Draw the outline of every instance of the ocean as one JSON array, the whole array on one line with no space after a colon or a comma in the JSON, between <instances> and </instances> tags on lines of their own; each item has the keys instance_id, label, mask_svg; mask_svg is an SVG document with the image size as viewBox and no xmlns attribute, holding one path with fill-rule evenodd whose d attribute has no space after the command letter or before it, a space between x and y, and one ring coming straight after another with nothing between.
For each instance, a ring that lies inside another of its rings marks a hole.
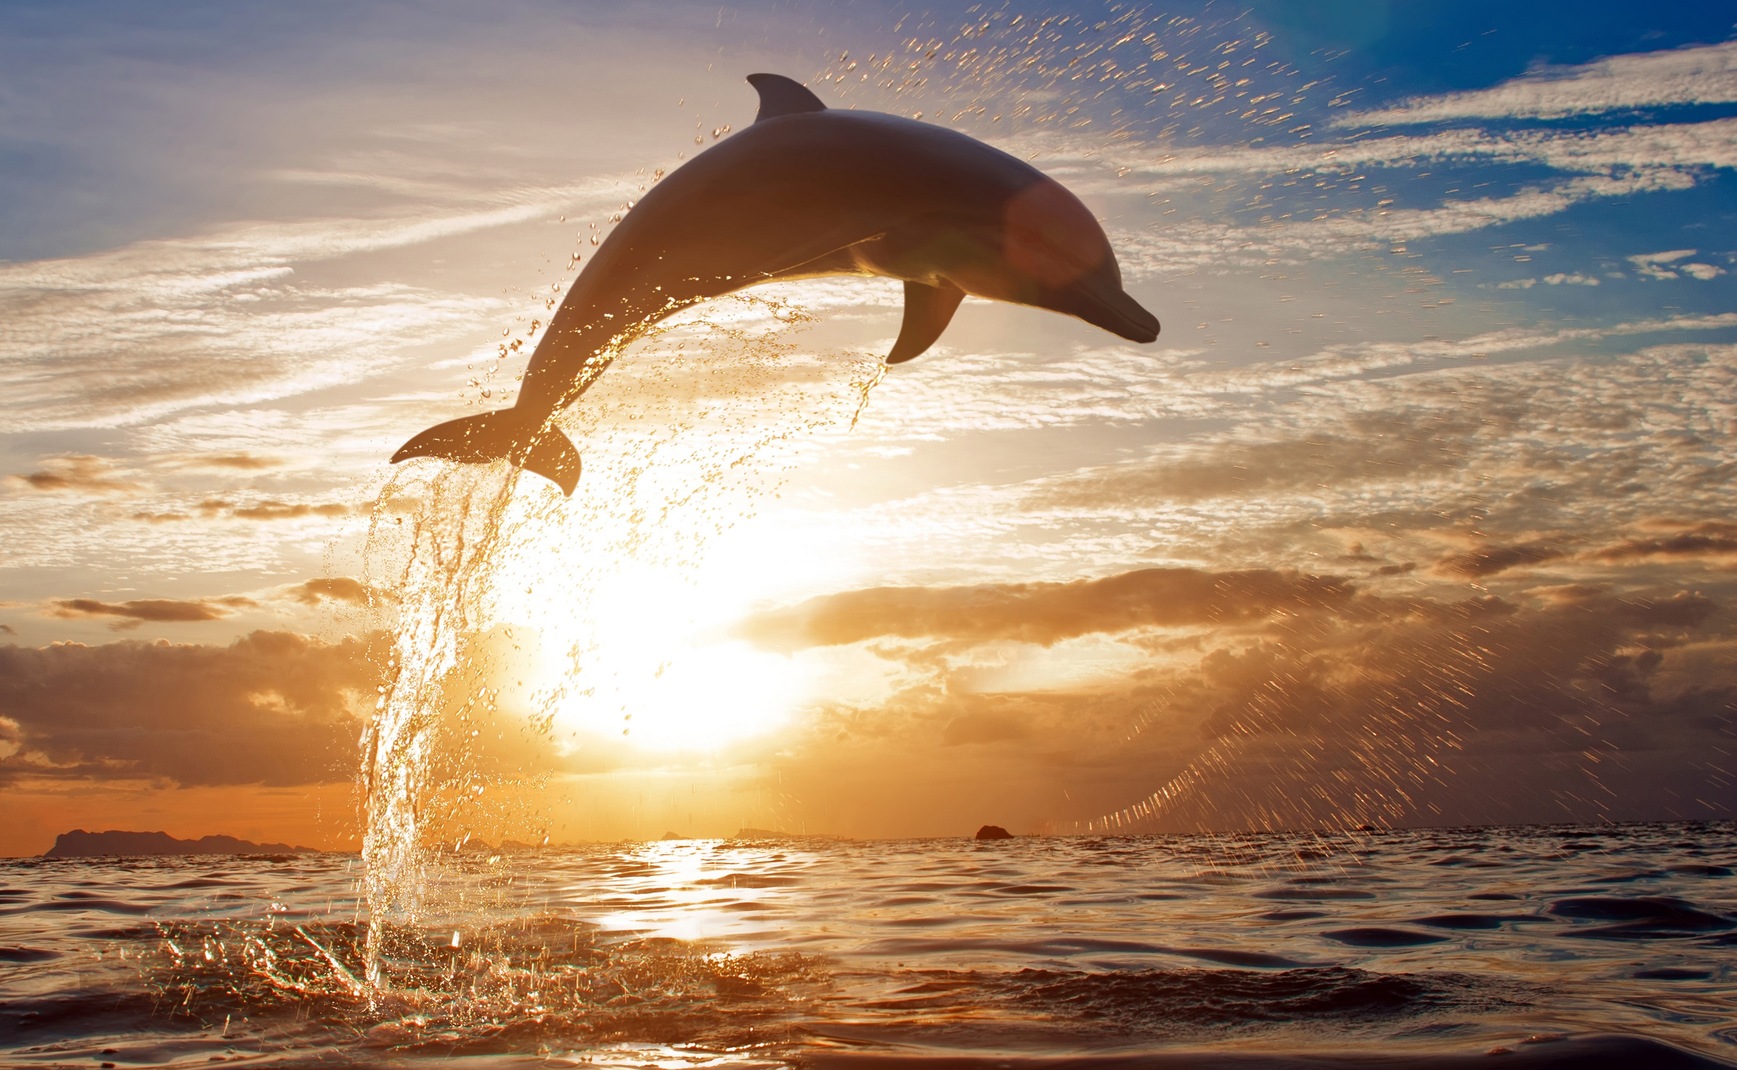
<instances>
[{"instance_id":1,"label":"ocean","mask_svg":"<svg viewBox=\"0 0 1737 1070\"><path fill-rule=\"evenodd\" d=\"M0 862L0 1063L10 1067L269 1066L915 1067L1000 1068L1107 1067L1737 1067L1737 825L1700 823L1289 834L1023 838L1001 841L684 840L450 857L430 880L420 910L392 925L371 983L359 859L347 855L28 859Z\"/></svg>"}]
</instances>

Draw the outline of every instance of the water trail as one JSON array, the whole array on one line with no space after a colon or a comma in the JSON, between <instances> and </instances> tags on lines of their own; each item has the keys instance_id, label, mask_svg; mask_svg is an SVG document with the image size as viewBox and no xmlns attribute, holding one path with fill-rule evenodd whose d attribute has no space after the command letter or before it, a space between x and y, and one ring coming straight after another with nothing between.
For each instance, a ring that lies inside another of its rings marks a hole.
<instances>
[{"instance_id":1,"label":"water trail","mask_svg":"<svg viewBox=\"0 0 1737 1070\"><path fill-rule=\"evenodd\" d=\"M459 667L460 642L477 628L491 561L517 475L497 467L481 468L444 466L425 486L425 496L408 516L393 516L394 525L410 525L400 549L402 571L393 587L398 593L398 621L375 714L362 741L363 862L370 917L365 946L366 982L377 992L388 983L383 969L392 925L415 921L425 883L423 844L431 784L428 774L444 705L440 698L447 678ZM369 560L383 553L381 517L392 510L395 484L384 493L370 537Z\"/></svg>"}]
</instances>

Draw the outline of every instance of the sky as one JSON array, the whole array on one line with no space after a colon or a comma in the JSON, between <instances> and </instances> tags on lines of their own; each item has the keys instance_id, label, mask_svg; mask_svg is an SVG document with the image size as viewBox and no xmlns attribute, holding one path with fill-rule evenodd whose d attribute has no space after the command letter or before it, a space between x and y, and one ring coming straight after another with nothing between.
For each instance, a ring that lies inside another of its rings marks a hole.
<instances>
[{"instance_id":1,"label":"sky","mask_svg":"<svg viewBox=\"0 0 1737 1070\"><path fill-rule=\"evenodd\" d=\"M1737 17L1720 5L1540 5L1483 3L987 4L168 3L90 2L0 5L0 855L41 853L70 828L157 829L352 849L359 843L358 745L385 696L414 695L434 749L417 774L444 836L534 842L733 833L743 827L851 837L964 835L989 822L1026 834L1737 818L1737 520L1728 509L1737 468ZM1053 313L968 299L938 346L912 363L882 370L902 309L896 282L842 277L764 287L689 311L634 346L562 420L586 462L572 499L532 476L387 457L429 424L510 401L540 327L611 224L658 178L755 116L754 71L796 77L833 107L892 112L955 128L1028 160L1078 194L1104 224L1131 294L1164 322L1158 342L1138 346Z\"/></svg>"}]
</instances>

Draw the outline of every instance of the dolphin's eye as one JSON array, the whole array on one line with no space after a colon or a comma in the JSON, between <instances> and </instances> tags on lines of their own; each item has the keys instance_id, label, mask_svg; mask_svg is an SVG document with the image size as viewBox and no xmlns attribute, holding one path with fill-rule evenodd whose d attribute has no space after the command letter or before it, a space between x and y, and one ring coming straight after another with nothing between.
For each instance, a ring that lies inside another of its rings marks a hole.
<instances>
[{"instance_id":1,"label":"dolphin's eye","mask_svg":"<svg viewBox=\"0 0 1737 1070\"><path fill-rule=\"evenodd\" d=\"M1049 288L1061 288L1095 271L1111 254L1096 220L1076 198L1055 182L1044 180L1027 187L1008 200L1004 209L1004 255L1011 266Z\"/></svg>"}]
</instances>

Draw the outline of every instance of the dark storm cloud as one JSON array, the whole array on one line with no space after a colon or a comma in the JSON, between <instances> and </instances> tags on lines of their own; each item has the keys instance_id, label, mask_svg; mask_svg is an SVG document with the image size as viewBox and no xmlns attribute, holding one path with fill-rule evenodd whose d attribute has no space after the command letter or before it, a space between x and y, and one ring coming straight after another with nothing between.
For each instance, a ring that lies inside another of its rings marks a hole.
<instances>
[{"instance_id":1,"label":"dark storm cloud","mask_svg":"<svg viewBox=\"0 0 1737 1070\"><path fill-rule=\"evenodd\" d=\"M71 454L44 460L42 469L28 474L16 474L8 477L8 481L15 485L45 492L76 492L101 494L128 493L139 490L139 484L117 477L110 462L103 458L84 454Z\"/></svg>"},{"instance_id":2,"label":"dark storm cloud","mask_svg":"<svg viewBox=\"0 0 1737 1070\"><path fill-rule=\"evenodd\" d=\"M182 785L296 785L343 780L352 773L361 697L370 696L378 680L366 641L352 638L333 644L286 632L255 632L226 646L129 641L97 646L63 643L40 648L0 646L0 725L7 726L7 755L0 759L0 781L22 776L111 779L158 779Z\"/></svg>"},{"instance_id":3,"label":"dark storm cloud","mask_svg":"<svg viewBox=\"0 0 1737 1070\"><path fill-rule=\"evenodd\" d=\"M853 643L881 637L930 638L975 642L1010 640L1047 645L1090 633L1115 633L1141 628L1223 624L1261 620L1279 612L1295 612L1343 604L1352 598L1352 586L1338 578L1268 570L1217 572L1179 568L1141 570L1104 578L1060 583L996 584L954 587L872 588L819 597L789 609L764 612L751 617L741 626L742 635L766 647L786 650Z\"/></svg>"},{"instance_id":4,"label":"dark storm cloud","mask_svg":"<svg viewBox=\"0 0 1737 1070\"><path fill-rule=\"evenodd\" d=\"M256 608L259 603L242 596L227 596L217 598L192 600L158 599L132 600L114 603L91 599L63 599L50 602L50 614L62 618L97 617L112 617L121 619L111 626L118 630L135 628L144 623L178 623L217 620L228 616L237 609Z\"/></svg>"}]
</instances>

